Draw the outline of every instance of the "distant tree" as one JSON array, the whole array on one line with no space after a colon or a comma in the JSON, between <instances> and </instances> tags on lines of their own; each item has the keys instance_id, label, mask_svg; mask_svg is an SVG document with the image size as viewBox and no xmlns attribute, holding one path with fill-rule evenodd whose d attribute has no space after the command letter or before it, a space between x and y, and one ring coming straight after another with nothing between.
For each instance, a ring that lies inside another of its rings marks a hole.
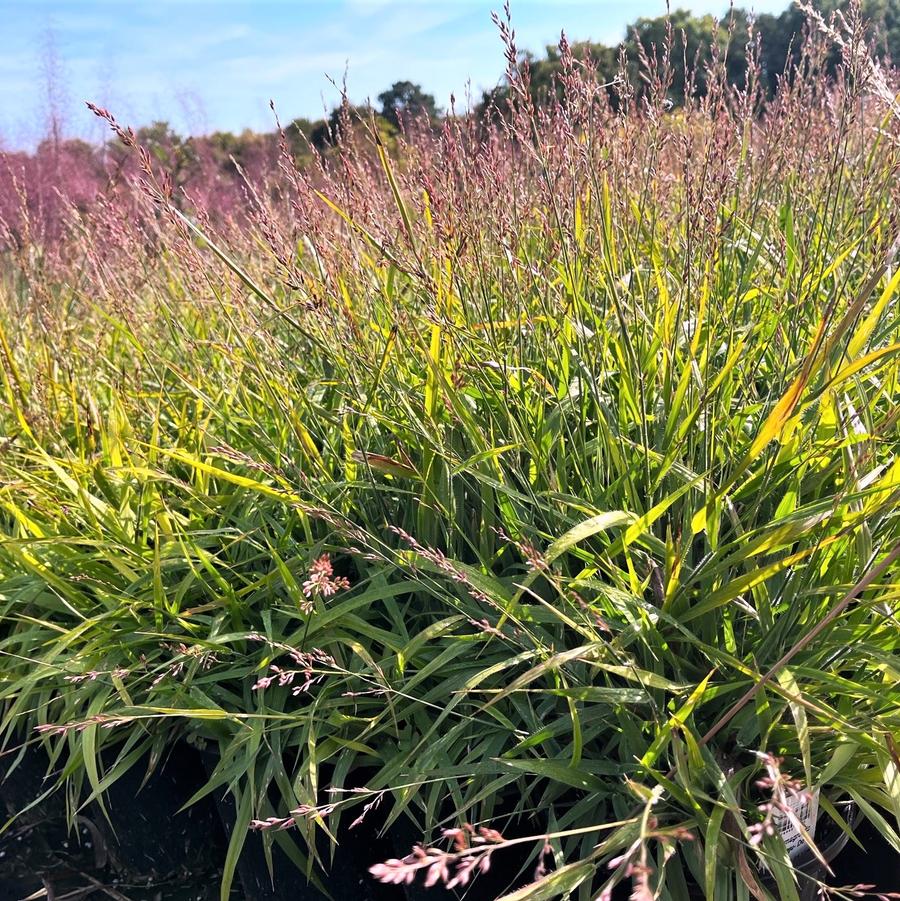
<instances>
[{"instance_id":1,"label":"distant tree","mask_svg":"<svg viewBox=\"0 0 900 901\"><path fill-rule=\"evenodd\" d=\"M173 157L186 157L190 155L190 138L186 139L177 133L168 122L157 120L146 126L139 128L137 132L138 142L144 147L161 163L174 162Z\"/></svg>"},{"instance_id":2,"label":"distant tree","mask_svg":"<svg viewBox=\"0 0 900 901\"><path fill-rule=\"evenodd\" d=\"M296 164L300 165L308 161L310 139L314 129L322 122L315 122L304 117L298 117L291 121L284 129L284 137L290 152Z\"/></svg>"},{"instance_id":3,"label":"distant tree","mask_svg":"<svg viewBox=\"0 0 900 901\"><path fill-rule=\"evenodd\" d=\"M424 92L420 85L407 81L397 81L390 88L378 95L378 100L381 104L381 116L394 126L399 128L402 118L410 117L417 118L425 114L430 122L436 120L439 114L434 97Z\"/></svg>"},{"instance_id":4,"label":"distant tree","mask_svg":"<svg viewBox=\"0 0 900 901\"><path fill-rule=\"evenodd\" d=\"M332 110L327 119L312 124L308 136L309 142L320 152L325 151L349 136L345 131L355 133L370 127L373 113L369 107L354 105L346 102ZM393 142L397 130L393 123L380 114L374 113L374 123L381 138L389 145Z\"/></svg>"},{"instance_id":5,"label":"distant tree","mask_svg":"<svg viewBox=\"0 0 900 901\"><path fill-rule=\"evenodd\" d=\"M661 55L670 34L672 38L670 99L680 103L685 96L687 73L684 62L695 71L696 88L702 93L705 88L704 66L711 58L710 46L713 40L723 44L727 38L727 31L709 15L698 17L683 9L675 9L670 15L650 18L642 17L629 26L625 39L617 48L591 42L580 42L572 45L573 56L577 59L590 58L602 83L611 85L619 73L619 47L624 47L627 61L626 74L638 93L645 88L640 73L640 57L644 56L652 63L661 61ZM531 72L531 92L536 103L544 102L552 94L560 95L559 77L562 66L560 51L556 45L546 47L546 58L539 60L528 59ZM611 91L611 99L616 95Z\"/></svg>"},{"instance_id":6,"label":"distant tree","mask_svg":"<svg viewBox=\"0 0 900 901\"><path fill-rule=\"evenodd\" d=\"M754 27L760 42L760 51L761 75L766 92L770 96L775 92L779 79L788 72L799 61L802 35L806 24L806 17L796 4L792 4L779 15L763 14L756 17ZM825 3L818 3L820 8L825 9Z\"/></svg>"},{"instance_id":7,"label":"distant tree","mask_svg":"<svg viewBox=\"0 0 900 901\"><path fill-rule=\"evenodd\" d=\"M334 108L326 119L319 120L313 123L307 136L311 144L321 152L337 141L342 108L339 106ZM352 117L354 109L350 108L348 114Z\"/></svg>"},{"instance_id":8,"label":"distant tree","mask_svg":"<svg viewBox=\"0 0 900 901\"><path fill-rule=\"evenodd\" d=\"M237 166L245 170L252 168L272 153L276 145L276 135L267 133L258 133L246 128L239 134L223 131L216 132L204 138L194 140L197 148L202 147L203 151L220 170L232 175L236 174Z\"/></svg>"},{"instance_id":9,"label":"distant tree","mask_svg":"<svg viewBox=\"0 0 900 901\"><path fill-rule=\"evenodd\" d=\"M62 138L56 141L52 137L42 140L38 145L35 156L40 157L45 157L55 153L65 156L70 161L76 161L87 168L102 171L102 165L99 159L96 147L83 139L75 138Z\"/></svg>"},{"instance_id":10,"label":"distant tree","mask_svg":"<svg viewBox=\"0 0 900 901\"><path fill-rule=\"evenodd\" d=\"M900 65L900 0L870 0L864 6L864 14L870 17L874 26L877 47L895 66Z\"/></svg>"},{"instance_id":11,"label":"distant tree","mask_svg":"<svg viewBox=\"0 0 900 901\"><path fill-rule=\"evenodd\" d=\"M740 7L726 12L718 22L710 15L698 17L683 9L676 9L668 17L640 18L628 28L625 39L616 47L590 42L575 43L572 48L575 58L591 57L601 81L609 83L617 76L619 48L624 47L627 59L627 76L636 92L646 90L640 74L639 58L642 51L652 61L664 47L670 26L673 39L671 63L673 79L668 95L675 104L683 103L687 77L685 62L693 72L695 90L702 95L706 89L706 65L711 59L711 46L715 43L723 50L727 44L726 73L729 83L743 87L747 74L747 44L750 32L750 14ZM775 91L779 79L799 61L806 16L795 3L778 15L766 14L755 16L753 28L760 41L760 61L763 86L769 97ZM870 24L870 35L878 55L890 59L896 66L900 61L900 0L862 0L862 15ZM536 104L546 103L551 96L560 96L561 58L557 46L548 46L544 58L536 59L525 53L520 59L530 66L532 98ZM480 110L502 113L509 96L508 85L502 84L483 95ZM815 4L826 16L833 11L847 8L850 0L816 0ZM840 59L837 49L825 63L833 71ZM610 90L611 99L615 100L615 92Z\"/></svg>"},{"instance_id":12,"label":"distant tree","mask_svg":"<svg viewBox=\"0 0 900 901\"><path fill-rule=\"evenodd\" d=\"M651 18L640 17L630 28L624 44L628 58L631 78L636 86L640 86L639 63L641 52L653 63L657 61L671 33L672 39L672 51L670 59L672 81L669 91L670 99L677 103L684 100L689 70L693 73L695 89L702 95L706 90L705 67L711 58L711 46L713 42L724 43L728 35L710 14L698 18L685 9L675 9L670 15Z\"/></svg>"},{"instance_id":13,"label":"distant tree","mask_svg":"<svg viewBox=\"0 0 900 901\"><path fill-rule=\"evenodd\" d=\"M162 170L167 172L176 188L186 183L192 173L196 172L198 165L198 158L193 140L179 135L167 121L156 120L149 125L139 128L136 133L138 143L147 150ZM127 152L116 141L108 147L114 159Z\"/></svg>"},{"instance_id":14,"label":"distant tree","mask_svg":"<svg viewBox=\"0 0 900 901\"><path fill-rule=\"evenodd\" d=\"M547 45L545 59L536 59L529 54L523 55L523 61L527 61L530 71L531 96L536 104L546 103L551 94L561 98L561 86L559 80L562 70L562 61L558 45ZM598 43L585 41L572 44L571 49L574 58L580 60L590 58L597 67L598 76L603 83L611 82L618 71L617 49ZM495 89L494 101L499 99Z\"/></svg>"}]
</instances>

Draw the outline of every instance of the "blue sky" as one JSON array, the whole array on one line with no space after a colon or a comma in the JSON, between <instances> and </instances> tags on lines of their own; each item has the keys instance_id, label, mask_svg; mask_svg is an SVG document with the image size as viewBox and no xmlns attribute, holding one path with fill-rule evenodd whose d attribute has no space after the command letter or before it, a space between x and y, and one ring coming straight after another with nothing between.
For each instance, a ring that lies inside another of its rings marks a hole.
<instances>
[{"instance_id":1,"label":"blue sky","mask_svg":"<svg viewBox=\"0 0 900 901\"><path fill-rule=\"evenodd\" d=\"M452 91L463 105L468 81L474 97L500 79L504 66L502 50L489 12L502 6L502 0L151 0L0 0L0 148L29 147L44 131L51 104L61 111L67 133L96 138L104 134L80 103L87 98L111 109L121 121L136 125L165 118L183 132L202 133L217 129L271 129L270 97L285 120L302 115L315 119L340 99L328 76L340 83L346 66L351 98L358 103L374 97L394 80L407 79L420 83L446 107ZM587 38L616 44L626 25L640 15L660 15L666 10L662 0L511 0L519 48L538 51L557 40L562 27L573 41ZM680 4L698 12L723 13L728 0L694 0ZM787 5L785 0L754 0L756 12L778 12Z\"/></svg>"}]
</instances>

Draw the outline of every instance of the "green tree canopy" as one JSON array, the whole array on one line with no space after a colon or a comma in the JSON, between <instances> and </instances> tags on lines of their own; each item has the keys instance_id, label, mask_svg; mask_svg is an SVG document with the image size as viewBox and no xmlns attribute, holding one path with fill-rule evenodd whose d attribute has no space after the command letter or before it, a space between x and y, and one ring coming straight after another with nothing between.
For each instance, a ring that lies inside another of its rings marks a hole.
<instances>
[{"instance_id":1,"label":"green tree canopy","mask_svg":"<svg viewBox=\"0 0 900 901\"><path fill-rule=\"evenodd\" d=\"M407 81L396 81L391 87L379 94L377 99L381 104L381 115L395 127L399 127L401 118L410 117L419 117L424 113L430 121L434 121L439 115L434 96L424 92L420 85Z\"/></svg>"},{"instance_id":2,"label":"green tree canopy","mask_svg":"<svg viewBox=\"0 0 900 901\"><path fill-rule=\"evenodd\" d=\"M730 84L742 86L747 78L747 48L751 26L760 43L760 72L764 88L770 96L774 91L778 80L798 59L807 16L793 3L779 15L765 14L754 16L742 8L725 11L718 21L712 15L696 16L684 9L676 9L668 16L638 18L629 28L621 43L615 47L588 41L572 44L573 55L580 60L588 56L597 68L598 78L611 83L619 73L619 50L624 49L627 62L626 75L637 92L646 89L640 75L640 59L643 54L652 62L658 59L671 33L673 41L671 60L672 83L669 87L669 98L675 103L684 102L689 73L693 69L693 87L701 95L707 88L705 68L712 58L711 48L716 44L723 52L727 46L726 73ZM877 54L896 63L900 60L900 0L862 0L862 13L869 26L869 35ZM552 45L545 48L545 57L538 59L525 52L520 58L530 66L532 98L536 104L545 103L551 95L559 96L562 62L559 47ZM508 96L507 85L501 85L483 95L481 107L502 106ZM814 5L826 15L849 4L835 0L819 0ZM835 52L830 64L835 65L839 56Z\"/></svg>"}]
</instances>

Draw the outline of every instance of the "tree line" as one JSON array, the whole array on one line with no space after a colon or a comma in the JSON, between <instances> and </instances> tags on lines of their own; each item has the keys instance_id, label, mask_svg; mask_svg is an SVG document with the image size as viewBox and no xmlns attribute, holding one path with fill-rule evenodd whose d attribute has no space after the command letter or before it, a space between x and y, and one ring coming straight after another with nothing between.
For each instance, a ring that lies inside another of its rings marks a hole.
<instances>
[{"instance_id":1,"label":"tree line","mask_svg":"<svg viewBox=\"0 0 900 901\"><path fill-rule=\"evenodd\" d=\"M284 142L298 165L305 165L314 153L329 153L343 130L375 127L388 147L402 128L414 123L424 127L436 127L448 113L440 109L434 97L411 81L398 81L379 94L375 103L354 107L346 99L322 120L294 119L279 132L219 131L203 136L182 136L168 122L156 121L137 130L137 140L171 176L176 187L202 185L209 201L218 189L233 192L240 170L252 176L272 170ZM799 58L806 15L794 4L781 13L751 16L745 9L733 8L720 19L678 9L665 16L639 18L627 28L625 39L615 46L586 41L571 46L574 58L590 58L599 78L611 84L624 73L636 94L642 90L639 59L654 58L672 35L670 99L674 106L684 101L686 90L703 93L705 68L716 53L725 59L728 81L740 87L748 76L748 46L752 34L758 48L755 65L765 93L773 93L778 81ZM63 140L57 134L40 144L34 154L0 153L0 183L6 171L27 184L29 171L50 205L54 202L49 189L53 172L69 171L66 183L68 197L89 196L118 168L126 167L127 150L113 141L99 147L80 140ZM900 0L861 0L863 18L868 22L870 42L876 54L889 61L900 58ZM559 46L549 45L542 56L521 53L517 64L529 68L529 93L537 106L560 89L563 60ZM502 114L511 90L507 79L483 94L473 113L478 117ZM847 5L848 0L817 0L815 7L825 15ZM3 188L0 184L0 217L3 213Z\"/></svg>"},{"instance_id":2,"label":"tree line","mask_svg":"<svg viewBox=\"0 0 900 901\"><path fill-rule=\"evenodd\" d=\"M626 73L634 89L641 92L638 62L642 54L652 57L655 49L664 46L669 32L675 36L675 51L671 56L672 80L669 97L676 106L684 100L690 70L695 74L693 89L702 93L704 66L710 62L716 46L722 51L727 44L727 75L730 83L741 86L747 75L748 61L747 50L752 34L758 41L758 62L765 92L773 94L779 78L798 61L806 16L795 3L779 14L754 14L736 7L717 20L711 15L698 16L680 8L665 16L639 18L627 28L624 40L615 46L586 41L573 44L572 51L576 58L590 57L601 80L612 83L620 72L622 58L626 60ZM293 119L285 133L295 155L301 161L310 146L323 153L333 145L340 131L342 116L351 123L374 116L375 125L386 136L397 133L405 121L425 121L436 124L444 114L433 96L411 81L397 81L377 96L377 104L362 107L336 106L327 118L315 121L304 118ZM862 12L870 27L870 40L877 55L888 60L900 58L900 0L862 0ZM531 94L538 106L560 87L561 55L558 45L547 45L542 58L528 52L521 56L529 65ZM209 136L209 143L225 158L246 156L246 146L271 137L247 131L237 135L222 131ZM475 111L476 117L504 104L509 90L507 81L484 93ZM143 136L155 144L178 144L174 134L162 123L155 123ZM814 4L824 15L848 5L839 0L820 0Z\"/></svg>"}]
</instances>

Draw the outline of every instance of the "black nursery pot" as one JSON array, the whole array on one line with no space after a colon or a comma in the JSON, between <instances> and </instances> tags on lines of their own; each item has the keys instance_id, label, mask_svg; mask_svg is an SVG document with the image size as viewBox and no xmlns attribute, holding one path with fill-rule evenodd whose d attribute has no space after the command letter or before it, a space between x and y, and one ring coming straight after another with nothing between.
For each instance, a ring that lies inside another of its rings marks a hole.
<instances>
[{"instance_id":1,"label":"black nursery pot","mask_svg":"<svg viewBox=\"0 0 900 901\"><path fill-rule=\"evenodd\" d=\"M143 784L147 760L139 762L109 787L104 799L105 815L97 803L78 813L73 830L67 826L65 799L61 791L53 792L21 816L16 816L47 791L53 783L45 778L50 761L41 746L30 746L12 770L0 771L0 806L7 817L17 817L0 840L0 900L23 898L43 889L50 897L83 890L93 880L106 887L127 886L127 897L140 901L164 898L168 901L193 901L217 898L210 890L221 867L225 846L224 832L211 799L180 812L180 808L203 785L203 771L194 749L178 746Z\"/></svg>"},{"instance_id":2,"label":"black nursery pot","mask_svg":"<svg viewBox=\"0 0 900 901\"><path fill-rule=\"evenodd\" d=\"M817 824L816 845L829 865L835 860L848 843L850 837L827 817L820 816ZM810 878L802 880L800 886L801 901L813 901L819 896L818 883L824 881L827 874L825 866L806 848L794 861L796 868ZM859 811L857 805L851 801L839 801L834 805L852 830L857 823Z\"/></svg>"},{"instance_id":3,"label":"black nursery pot","mask_svg":"<svg viewBox=\"0 0 900 901\"><path fill-rule=\"evenodd\" d=\"M807 848L794 859L794 866L808 878L800 880L800 901L816 901L819 897L819 882L834 887L862 884L871 885L874 892L896 891L900 886L900 857L869 821L861 821L859 808L852 800L837 801L834 805L854 834L855 842L827 816L819 816L815 838L817 846L828 863L831 874Z\"/></svg>"},{"instance_id":4,"label":"black nursery pot","mask_svg":"<svg viewBox=\"0 0 900 901\"><path fill-rule=\"evenodd\" d=\"M338 835L339 842L329 872L322 878L333 901L404 901L404 893L395 887L378 885L367 873L368 866L394 853L388 840L379 837L369 825L364 825L351 833L343 828ZM328 897L315 887L275 843L271 849L272 869L270 873L264 849L264 839L260 833L252 831L247 834L237 865L237 875L244 901L328 901ZM215 792L215 803L225 831L230 834L236 819L235 801L226 791ZM218 762L218 754L209 748L200 752L205 773L209 777ZM322 853L325 860L329 859L331 851L323 842Z\"/></svg>"},{"instance_id":5,"label":"black nursery pot","mask_svg":"<svg viewBox=\"0 0 900 901\"><path fill-rule=\"evenodd\" d=\"M864 884L874 885L873 892L895 892L900 890L900 855L885 839L871 822L854 815L853 829L854 836L858 843L846 841L841 845L840 852L830 863L835 875L828 878L831 885L838 886Z\"/></svg>"},{"instance_id":6,"label":"black nursery pot","mask_svg":"<svg viewBox=\"0 0 900 901\"><path fill-rule=\"evenodd\" d=\"M318 874L333 901L458 901L462 894L437 885L426 889L421 877L409 885L386 885L375 881L368 872L370 867L387 859L404 857L422 838L419 828L406 818L401 818L384 831L384 812L376 808L361 824L350 830L346 824L351 819L347 817L336 835L338 842L333 861L327 872ZM249 901L326 901L326 896L308 881L277 845L272 846L273 873L270 877L261 834L249 832L236 868L244 898ZM496 856L488 873L481 875L464 890L467 901L494 901L512 887L530 882L530 871L521 871L529 850L524 847L507 850ZM216 792L216 802L226 833L233 828L236 816L234 800L224 792ZM219 759L214 750L202 751L207 773L211 773ZM330 860L331 850L323 836L322 859ZM366 773L358 773L357 777L364 782Z\"/></svg>"},{"instance_id":7,"label":"black nursery pot","mask_svg":"<svg viewBox=\"0 0 900 901\"><path fill-rule=\"evenodd\" d=\"M57 792L16 823L0 840L0 899L24 898L49 885L59 894L84 887L86 878L122 888L135 901L217 901L229 833L235 822L234 802L225 791L218 791L180 812L187 800L204 785L219 759L215 752L179 743L143 785L145 766L140 762L109 788L106 800L109 823L98 809L84 811L75 835L66 830L64 798ZM377 812L355 829L341 828L332 866L320 877L333 901L447 901L458 896L438 886L426 890L420 880L409 886L381 885L368 874L369 867L388 858L404 856L421 837L417 827L403 818L383 833ZM826 817L820 818L816 840L834 872L829 876L808 851L795 860L796 867L812 878L801 881L802 901L816 899L817 880L834 885L875 884L880 891L896 891L900 885L900 858L869 823L859 821L858 810L851 801L836 804L865 850L858 847ZM262 835L250 831L239 861L232 897L253 901L325 901L326 896L307 880L276 844L273 848L273 875L269 873ZM49 763L41 747L29 748L10 778L0 783L0 811L10 816L30 804L47 788L43 778ZM466 889L468 901L492 901L509 888L529 882L532 864L526 867L527 847L497 853L490 871ZM330 859L331 851L323 839L322 858ZM621 897L627 897L629 888L623 884Z\"/></svg>"}]
</instances>

